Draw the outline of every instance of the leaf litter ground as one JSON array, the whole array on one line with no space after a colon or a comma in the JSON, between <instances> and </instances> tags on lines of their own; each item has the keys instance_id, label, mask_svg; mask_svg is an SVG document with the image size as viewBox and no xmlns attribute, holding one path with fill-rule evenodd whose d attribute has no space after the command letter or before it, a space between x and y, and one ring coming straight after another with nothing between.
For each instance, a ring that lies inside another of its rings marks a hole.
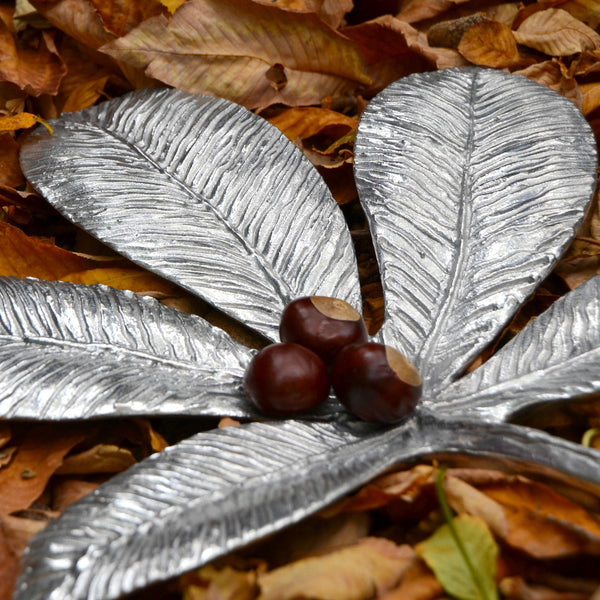
<instances>
[{"instance_id":1,"label":"leaf litter ground","mask_svg":"<svg viewBox=\"0 0 600 600\"><path fill-rule=\"evenodd\" d=\"M374 94L399 77L415 72L471 64L509 70L544 84L570 99L585 114L595 131L600 132L600 37L595 29L600 23L599 3L568 0L532 3L438 2L434 0L395 2L282 0L270 3L250 0L167 2L106 2L99 0L4 2L0 7L0 111L0 159L0 274L109 285L155 296L168 305L207 317L254 347L261 343L218 312L169 283L125 261L63 220L26 186L16 158L25 129L15 129L15 118L26 128L34 115L47 120L140 87L168 85L243 102L276 125L305 152L322 174L344 211L357 249L366 316L371 332L378 330L383 313L380 283L368 230L357 201L352 175L353 135L359 115ZM375 480L351 497L270 540L139 596L185 598L440 598L464 593L443 586L416 550L443 532L444 523L435 492L436 467L420 465ZM3 423L0 432L1 598L9 598L19 558L29 538L71 503L111 476L151 453L213 423L173 419L37 426ZM597 564L600 547L598 516L542 485L520 476L473 469L450 469L445 479L445 495L458 515L477 515L500 548L494 576L503 597L562 600L600 597ZM600 218L595 204L587 222L557 268L495 343L474 362L475 367L560 296L600 272ZM527 422L573 441L600 426L598 403L593 402L526 416ZM188 21L198 26L189 38L179 33ZM589 435L591 445L600 448L600 437ZM236 426L233 420L222 420L220 426Z\"/></svg>"}]
</instances>

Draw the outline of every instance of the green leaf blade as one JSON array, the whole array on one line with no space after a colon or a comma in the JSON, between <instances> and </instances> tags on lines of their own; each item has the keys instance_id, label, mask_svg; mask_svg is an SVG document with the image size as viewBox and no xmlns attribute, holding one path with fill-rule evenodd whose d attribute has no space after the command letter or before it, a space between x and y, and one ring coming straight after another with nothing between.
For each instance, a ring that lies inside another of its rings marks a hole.
<instances>
[{"instance_id":1,"label":"green leaf blade","mask_svg":"<svg viewBox=\"0 0 600 600\"><path fill-rule=\"evenodd\" d=\"M477 580L469 568L454 538L450 525L444 524L429 538L417 545L416 551L434 573L439 582L447 593L461 600L499 600L495 581L496 561L499 549L486 523L478 517L462 514L453 519L452 523L465 548L478 575Z\"/></svg>"}]
</instances>

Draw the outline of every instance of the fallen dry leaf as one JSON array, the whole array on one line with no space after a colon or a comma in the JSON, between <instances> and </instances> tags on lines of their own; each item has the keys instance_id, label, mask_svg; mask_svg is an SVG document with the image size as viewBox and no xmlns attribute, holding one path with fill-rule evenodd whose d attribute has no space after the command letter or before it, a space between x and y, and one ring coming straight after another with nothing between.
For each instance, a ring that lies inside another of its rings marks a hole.
<instances>
[{"instance_id":1,"label":"fallen dry leaf","mask_svg":"<svg viewBox=\"0 0 600 600\"><path fill-rule=\"evenodd\" d=\"M518 63L520 59L516 41L512 31L507 25L494 21L481 21L471 26L463 35L458 46L458 50L462 56L475 65L498 68L508 68Z\"/></svg>"},{"instance_id":2,"label":"fallen dry leaf","mask_svg":"<svg viewBox=\"0 0 600 600\"><path fill-rule=\"evenodd\" d=\"M528 584L522 577L517 576L504 578L499 584L499 588L503 596L507 600L589 600L590 597L588 593L584 593L567 591L565 592L557 591L545 586L533 585Z\"/></svg>"},{"instance_id":3,"label":"fallen dry leaf","mask_svg":"<svg viewBox=\"0 0 600 600\"><path fill-rule=\"evenodd\" d=\"M31 113L23 112L18 114L9 116L4 116L0 115L0 132L9 131L15 131L21 129L26 129L35 125L38 123L38 117Z\"/></svg>"},{"instance_id":4,"label":"fallen dry leaf","mask_svg":"<svg viewBox=\"0 0 600 600\"><path fill-rule=\"evenodd\" d=\"M443 595L443 588L434 575L421 559L416 556L402 578L400 584L395 588L381 596L378 600L432 600L439 598Z\"/></svg>"},{"instance_id":5,"label":"fallen dry leaf","mask_svg":"<svg viewBox=\"0 0 600 600\"><path fill-rule=\"evenodd\" d=\"M90 0L91 4L101 17L105 29L116 36L122 36L126 34L145 20L149 18L166 12L162 3L157 0L145 0L141 2L137 0Z\"/></svg>"},{"instance_id":6,"label":"fallen dry leaf","mask_svg":"<svg viewBox=\"0 0 600 600\"><path fill-rule=\"evenodd\" d=\"M455 511L481 517L494 533L512 547L520 550L533 557L545 559L571 556L583 552L600 555L600 523L583 508L554 492L545 485L517 476L507 477L505 481L481 486L477 489L456 477L447 475L445 482L445 488L449 503Z\"/></svg>"},{"instance_id":7,"label":"fallen dry leaf","mask_svg":"<svg viewBox=\"0 0 600 600\"><path fill-rule=\"evenodd\" d=\"M565 2L557 2L557 4L562 9L568 11L571 15L595 29L600 25L600 5L598 0L568 0Z\"/></svg>"},{"instance_id":8,"label":"fallen dry leaf","mask_svg":"<svg viewBox=\"0 0 600 600\"><path fill-rule=\"evenodd\" d=\"M371 82L364 72L363 59L348 39L334 31L313 13L297 13L247 0L189 0L176 11L170 20L160 16L149 19L125 36L103 47L104 52L137 68L144 68L147 75L174 86L195 93L206 93L226 98L252 108L263 107L280 102L292 106L318 104L326 96L346 93Z\"/></svg>"},{"instance_id":9,"label":"fallen dry leaf","mask_svg":"<svg viewBox=\"0 0 600 600\"><path fill-rule=\"evenodd\" d=\"M436 56L429 51L426 36L418 31L408 24L388 14L370 21L342 29L342 33L351 39L366 58L367 66L365 72L374 83L364 92L370 96L379 91L394 81L412 73L432 70L435 66Z\"/></svg>"},{"instance_id":10,"label":"fallen dry leaf","mask_svg":"<svg viewBox=\"0 0 600 600\"><path fill-rule=\"evenodd\" d=\"M21 170L18 157L19 145L9 132L0 133L0 186L16 187L24 184L24 177Z\"/></svg>"},{"instance_id":11,"label":"fallen dry leaf","mask_svg":"<svg viewBox=\"0 0 600 600\"><path fill-rule=\"evenodd\" d=\"M357 118L347 116L338 112L324 108L312 107L297 107L287 109L275 116L268 118L269 122L274 125L292 141L302 140L319 135L323 135L337 139L350 131L355 130L358 122Z\"/></svg>"},{"instance_id":12,"label":"fallen dry leaf","mask_svg":"<svg viewBox=\"0 0 600 600\"><path fill-rule=\"evenodd\" d=\"M338 29L343 22L345 15L353 9L353 0L257 0L262 4L275 6L301 12L312 12L318 14L320 18L334 29Z\"/></svg>"},{"instance_id":13,"label":"fallen dry leaf","mask_svg":"<svg viewBox=\"0 0 600 600\"><path fill-rule=\"evenodd\" d=\"M70 273L81 271L94 265L92 260L63 249L46 240L29 237L19 229L7 223L0 222L0 276L33 277L49 280L57 280Z\"/></svg>"},{"instance_id":14,"label":"fallen dry leaf","mask_svg":"<svg viewBox=\"0 0 600 600\"><path fill-rule=\"evenodd\" d=\"M414 551L407 545L399 546L388 540L381 538L364 538L356 544L323 556L308 558L292 563L259 576L260 600L290 600L302 597L317 600L365 600L375 595L380 595L393 588L398 583L414 557Z\"/></svg>"},{"instance_id":15,"label":"fallen dry leaf","mask_svg":"<svg viewBox=\"0 0 600 600\"><path fill-rule=\"evenodd\" d=\"M60 475L81 475L94 474L117 473L125 470L137 462L131 451L127 449L111 444L99 444L78 454L71 455L65 458L60 466L56 469L55 474Z\"/></svg>"},{"instance_id":16,"label":"fallen dry leaf","mask_svg":"<svg viewBox=\"0 0 600 600\"><path fill-rule=\"evenodd\" d=\"M240 571L228 566L218 570L210 564L182 578L181 584L184 594L184 600L252 600L256 597L257 585L257 575L254 570L246 571Z\"/></svg>"},{"instance_id":17,"label":"fallen dry leaf","mask_svg":"<svg viewBox=\"0 0 600 600\"><path fill-rule=\"evenodd\" d=\"M525 76L556 91L570 100L580 109L583 104L583 95L575 79L566 77L563 72L557 59L553 59L531 65L525 69L513 72L517 74Z\"/></svg>"},{"instance_id":18,"label":"fallen dry leaf","mask_svg":"<svg viewBox=\"0 0 600 600\"><path fill-rule=\"evenodd\" d=\"M421 21L435 17L455 6L471 0L403 0L400 11L397 15L398 18L409 23Z\"/></svg>"},{"instance_id":19,"label":"fallen dry leaf","mask_svg":"<svg viewBox=\"0 0 600 600\"><path fill-rule=\"evenodd\" d=\"M69 95L67 96L62 108L62 112L72 112L85 109L93 105L102 95L104 89L109 79L109 75L102 75L98 77L86 80L73 89Z\"/></svg>"},{"instance_id":20,"label":"fallen dry leaf","mask_svg":"<svg viewBox=\"0 0 600 600\"><path fill-rule=\"evenodd\" d=\"M70 37L88 47L96 49L116 37L105 29L100 15L88 0L30 0L32 5L51 23Z\"/></svg>"},{"instance_id":21,"label":"fallen dry leaf","mask_svg":"<svg viewBox=\"0 0 600 600\"><path fill-rule=\"evenodd\" d=\"M583 96L582 107L582 111L584 115L587 115L600 106L600 83L594 82L596 83L590 83L579 85Z\"/></svg>"},{"instance_id":22,"label":"fallen dry leaf","mask_svg":"<svg viewBox=\"0 0 600 600\"><path fill-rule=\"evenodd\" d=\"M12 597L17 576L19 569L20 556L11 551L11 549L6 540L0 528L0 600L8 600Z\"/></svg>"},{"instance_id":23,"label":"fallen dry leaf","mask_svg":"<svg viewBox=\"0 0 600 600\"><path fill-rule=\"evenodd\" d=\"M60 513L64 511L68 506L75 502L94 490L100 485L101 481L89 481L77 479L60 477L52 486L52 509Z\"/></svg>"},{"instance_id":24,"label":"fallen dry leaf","mask_svg":"<svg viewBox=\"0 0 600 600\"><path fill-rule=\"evenodd\" d=\"M3 492L0 496L0 514L5 515L28 508L43 492L50 478L61 464L65 455L88 435L87 428L83 426L78 430L55 424L50 425L33 425L26 432L22 441L18 445L18 449L9 465L0 470L0 488Z\"/></svg>"},{"instance_id":25,"label":"fallen dry leaf","mask_svg":"<svg viewBox=\"0 0 600 600\"><path fill-rule=\"evenodd\" d=\"M514 36L518 43L552 56L568 56L587 50L592 50L600 47L600 35L566 11L561 9L550 8L535 13L525 19L515 32Z\"/></svg>"},{"instance_id":26,"label":"fallen dry leaf","mask_svg":"<svg viewBox=\"0 0 600 600\"><path fill-rule=\"evenodd\" d=\"M27 44L18 42L4 22L0 20L0 81L11 82L27 93L37 97L43 94L56 94L59 88L60 83L66 72L66 68L56 50L51 32L43 31L36 36Z\"/></svg>"},{"instance_id":27,"label":"fallen dry leaf","mask_svg":"<svg viewBox=\"0 0 600 600\"><path fill-rule=\"evenodd\" d=\"M12 432L9 424L5 422L0 422L0 449L12 438Z\"/></svg>"}]
</instances>

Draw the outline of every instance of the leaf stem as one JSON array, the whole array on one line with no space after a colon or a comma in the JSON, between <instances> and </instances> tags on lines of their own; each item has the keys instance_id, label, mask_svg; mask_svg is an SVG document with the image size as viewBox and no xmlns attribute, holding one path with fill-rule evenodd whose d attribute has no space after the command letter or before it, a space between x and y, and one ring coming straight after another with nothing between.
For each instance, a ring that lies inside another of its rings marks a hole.
<instances>
[{"instance_id":1,"label":"leaf stem","mask_svg":"<svg viewBox=\"0 0 600 600\"><path fill-rule=\"evenodd\" d=\"M435 488L441 510L445 520L448 525L453 538L479 592L483 600L493 600L487 593L487 591L478 571L474 566L463 542L455 526L453 513L448 503L443 487L443 483L446 473L446 467L440 467L437 472L435 482Z\"/></svg>"}]
</instances>

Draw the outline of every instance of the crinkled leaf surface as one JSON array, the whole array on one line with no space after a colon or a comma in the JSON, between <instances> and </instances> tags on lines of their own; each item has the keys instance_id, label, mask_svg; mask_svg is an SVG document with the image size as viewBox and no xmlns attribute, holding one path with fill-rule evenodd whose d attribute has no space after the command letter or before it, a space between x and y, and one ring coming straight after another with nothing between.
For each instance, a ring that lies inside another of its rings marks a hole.
<instances>
[{"instance_id":1,"label":"crinkled leaf surface","mask_svg":"<svg viewBox=\"0 0 600 600\"><path fill-rule=\"evenodd\" d=\"M323 295L343 298L358 307L360 295L354 252L344 219L319 174L297 148L270 124L241 107L227 101L163 89L143 90L51 122L55 133L50 136L38 130L26 143L20 159L28 179L66 216L132 260L210 301L228 314L276 340L280 313L287 303L300 296Z\"/></svg>"},{"instance_id":2,"label":"crinkled leaf surface","mask_svg":"<svg viewBox=\"0 0 600 600\"><path fill-rule=\"evenodd\" d=\"M229 99L250 108L262 107L277 103L292 105L319 104L326 95L343 95L371 82L364 70L364 59L351 42L320 19L316 13L296 11L264 2L249 0L191 0L182 5L170 19L160 16L146 20L127 35L104 46L102 50L118 60L146 70L146 74L175 87L196 93L204 93Z\"/></svg>"},{"instance_id":3,"label":"crinkled leaf surface","mask_svg":"<svg viewBox=\"0 0 600 600\"><path fill-rule=\"evenodd\" d=\"M450 386L436 398L436 409L448 414L477 415L488 420L505 420L524 408L549 401L560 401L597 393L600 388L600 276L596 276L556 301L551 307L527 326L512 340L479 368Z\"/></svg>"},{"instance_id":4,"label":"crinkled leaf surface","mask_svg":"<svg viewBox=\"0 0 600 600\"><path fill-rule=\"evenodd\" d=\"M489 425L470 422L446 422L416 415L397 428L381 430L364 423L309 423L291 420L274 423L256 423L199 434L148 458L114 478L66 510L60 518L35 537L30 544L15 599L108 600L156 581L175 576L300 520L395 465L436 457L449 461L455 454L475 456L495 466L559 478L582 489L597 490L600 483L596 451L515 425Z\"/></svg>"},{"instance_id":5,"label":"crinkled leaf surface","mask_svg":"<svg viewBox=\"0 0 600 600\"><path fill-rule=\"evenodd\" d=\"M29 279L0 278L0 414L1 418L64 419L143 414L182 414L252 416L254 412L241 390L244 371L251 357L251 351L235 342L225 333L197 317L163 306L154 299L102 286L86 286Z\"/></svg>"},{"instance_id":6,"label":"crinkled leaf surface","mask_svg":"<svg viewBox=\"0 0 600 600\"><path fill-rule=\"evenodd\" d=\"M435 394L464 368L500 331L522 302L550 271L582 219L595 185L596 152L593 134L580 112L560 96L524 78L490 70L453 70L414 75L392 84L370 102L360 122L357 136L355 172L360 197L371 224L384 287L385 319L381 336L385 342L406 352L420 368L425 389Z\"/></svg>"}]
</instances>

